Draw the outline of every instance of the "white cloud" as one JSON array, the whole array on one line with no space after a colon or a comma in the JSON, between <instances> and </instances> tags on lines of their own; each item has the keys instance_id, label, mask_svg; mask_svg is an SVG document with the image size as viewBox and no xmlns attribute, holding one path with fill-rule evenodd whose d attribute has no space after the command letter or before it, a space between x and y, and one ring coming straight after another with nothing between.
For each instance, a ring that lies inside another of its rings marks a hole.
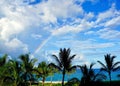
<instances>
[{"instance_id":1,"label":"white cloud","mask_svg":"<svg viewBox=\"0 0 120 86\"><path fill-rule=\"evenodd\" d=\"M67 25L65 26L64 26L58 29L52 30L52 34L55 35L65 34L73 31L76 32L76 30L74 29L77 29L72 26Z\"/></svg>"},{"instance_id":2,"label":"white cloud","mask_svg":"<svg viewBox=\"0 0 120 86\"><path fill-rule=\"evenodd\" d=\"M43 35L37 34L32 34L31 36L36 39L40 39L42 36Z\"/></svg>"},{"instance_id":3,"label":"white cloud","mask_svg":"<svg viewBox=\"0 0 120 86\"><path fill-rule=\"evenodd\" d=\"M93 31L88 31L84 33L86 34L84 35L91 35L96 33Z\"/></svg>"},{"instance_id":4,"label":"white cloud","mask_svg":"<svg viewBox=\"0 0 120 86\"><path fill-rule=\"evenodd\" d=\"M1 0L0 5L0 39L2 42L0 47L5 47L3 51L6 52L11 52L12 49L14 53L15 51L16 53L16 49L21 52L28 49L26 44L23 42L18 38L17 39L13 37L20 36L20 33L23 33L30 30L32 28L34 29L40 27L42 29L44 29L40 26L44 25L43 26L50 23L56 23L58 18L62 18L62 19L71 17L71 18L83 13L83 11L82 7L77 5L71 0L57 0L53 1L53 0L44 1L38 4L34 5L28 5L28 3L24 3L23 4L24 0L6 0L8 1ZM32 37L39 38L42 36L33 34ZM26 35L28 35L27 33Z\"/></svg>"},{"instance_id":5,"label":"white cloud","mask_svg":"<svg viewBox=\"0 0 120 86\"><path fill-rule=\"evenodd\" d=\"M120 21L120 11L115 8L115 3L113 3L110 9L98 14L97 17L96 15L97 20L95 20L95 27L100 27L111 28L111 29L115 28L115 27L120 25L119 23Z\"/></svg>"},{"instance_id":6,"label":"white cloud","mask_svg":"<svg viewBox=\"0 0 120 86\"><path fill-rule=\"evenodd\" d=\"M105 27L111 27L112 25L112 27L120 25L119 21L120 23L120 14L119 16L114 18L110 20L105 23Z\"/></svg>"},{"instance_id":7,"label":"white cloud","mask_svg":"<svg viewBox=\"0 0 120 86\"><path fill-rule=\"evenodd\" d=\"M83 10L81 6L79 6L74 3L73 4L73 0L48 0L47 2L43 2L39 7L41 11L41 14L40 12L42 20L46 22L50 22L54 23L55 22L56 23L58 18L64 18L62 19L67 18L72 17L70 18L77 16L78 15L82 15L83 14Z\"/></svg>"},{"instance_id":8,"label":"white cloud","mask_svg":"<svg viewBox=\"0 0 120 86\"><path fill-rule=\"evenodd\" d=\"M0 14L3 15L1 19L0 18L0 22L3 22L0 24L0 28L8 28L8 27L13 29L13 31L12 33L7 32L6 34L9 33L7 36L2 36L4 39L8 37L9 39L9 36L13 34L14 31L14 33L18 34L17 33L29 28L32 26L36 27L39 26L43 25L45 23L57 23L57 19L60 18L67 18L71 17L71 18L81 14L83 13L83 10L81 6L76 5L73 1L74 0L58 0L52 1L54 0L49 0L44 2L44 1L36 5L22 5L20 4L24 1L16 1L18 0L12 1L7 1L5 2L2 0L2 4L0 9L1 13ZM23 29L19 31L18 29ZM18 31L15 30L17 29ZM4 35L4 30L3 33Z\"/></svg>"},{"instance_id":9,"label":"white cloud","mask_svg":"<svg viewBox=\"0 0 120 86\"><path fill-rule=\"evenodd\" d=\"M114 47L115 45L115 43L113 42L106 42L100 43L98 42L94 39L79 40L75 39L77 38L64 39L66 40L60 39L60 37L58 37L54 40L57 40L52 42L49 44L53 44L50 46L53 46L59 49L60 48L64 47L69 48L70 48L74 51L77 52L81 52L79 51L83 52L92 51L99 49L102 49ZM65 36L64 34L63 38Z\"/></svg>"},{"instance_id":10,"label":"white cloud","mask_svg":"<svg viewBox=\"0 0 120 86\"><path fill-rule=\"evenodd\" d=\"M107 28L103 28L105 29L102 29L98 31L97 30L97 34L101 37L100 38L111 40L117 39L118 41L120 36L120 31L114 30Z\"/></svg>"},{"instance_id":11,"label":"white cloud","mask_svg":"<svg viewBox=\"0 0 120 86\"><path fill-rule=\"evenodd\" d=\"M17 54L24 53L29 51L28 49L29 43L28 45L19 38L21 34L19 33L23 33L26 32L27 34L24 36L28 36L28 35L27 31L31 30L30 33L33 35L30 36L36 39L43 37L38 33L42 33L42 30L49 31L51 31L51 33L47 32L45 32L45 36L52 33L52 37L45 37L48 38L42 41L44 42L40 42L39 48L35 51L35 53L41 50L45 44L55 36L59 37L63 36L68 33L72 33L77 34L82 31L89 30L93 29L93 31L86 33L88 35L93 34L97 35L96 34L100 36L100 38L107 39L114 39L114 38L118 39L120 36L120 32L115 30L109 29L108 30L104 29L94 32L94 27L96 26L100 28L101 26L109 28L109 27L114 26L118 26L120 21L120 13L119 11L115 9L114 3L110 9L96 15L92 12L86 13L83 9L81 5L83 3L87 0L80 0L79 2L82 3L78 5L76 3L75 5L75 0L48 0L32 5L28 5L30 0L1 0L0 3L0 50L1 48L0 53L6 53L4 52L10 53L8 54L13 53ZM64 40L59 40L59 38L53 43L54 47L59 47L57 48L65 47L69 47L76 51L78 55L79 51L80 53L78 58L77 56L75 60L79 59L88 64L88 60L85 59L86 55L85 55L81 52L86 52L95 49L100 49L109 48L114 46L114 43L97 43L86 39L86 41L77 40L75 37L75 39L71 37L64 37ZM58 22L59 18L64 24L60 26L59 26L61 22ZM39 27L39 31L37 30L35 29ZM14 38L17 34L18 38ZM38 34L34 34L31 33L36 33L36 30ZM23 1L27 1L24 4ZM70 21L66 19L70 18ZM46 60L48 58L42 58ZM88 0L89 1L95 1L93 0ZM47 26L47 25L51 25L52 26ZM35 1L33 0L31 0L31 1ZM79 17L79 18L76 17L80 16ZM44 54L43 51L42 54ZM43 56L45 55L40 55Z\"/></svg>"},{"instance_id":12,"label":"white cloud","mask_svg":"<svg viewBox=\"0 0 120 86\"><path fill-rule=\"evenodd\" d=\"M16 39L13 39L6 43L5 45L12 49L14 48L15 50L15 48L20 46L22 44L20 40L19 42L19 40L15 38Z\"/></svg>"},{"instance_id":13,"label":"white cloud","mask_svg":"<svg viewBox=\"0 0 120 86\"><path fill-rule=\"evenodd\" d=\"M112 7L108 10L104 12L98 14L97 18L96 23L99 23L104 22L114 17L116 17L114 16L118 13L116 9L115 8L115 4L112 4Z\"/></svg>"},{"instance_id":14,"label":"white cloud","mask_svg":"<svg viewBox=\"0 0 120 86\"><path fill-rule=\"evenodd\" d=\"M1 20L0 18L0 30L1 28L0 34L0 38L2 38L4 40L9 40L9 38L13 35L17 34L23 31L24 29L22 28L24 28L20 22L12 20L6 18L2 18Z\"/></svg>"},{"instance_id":15,"label":"white cloud","mask_svg":"<svg viewBox=\"0 0 120 86\"><path fill-rule=\"evenodd\" d=\"M77 54L73 60L73 62L72 60L73 65L82 65L86 63L87 63L87 61L84 55L85 54L80 53L80 55L78 52ZM71 55L72 55L72 54L71 53Z\"/></svg>"},{"instance_id":16,"label":"white cloud","mask_svg":"<svg viewBox=\"0 0 120 86\"><path fill-rule=\"evenodd\" d=\"M69 33L78 33L85 30L91 29L92 26L93 28L94 23L93 22L89 22L83 19L82 19L79 24L71 25L66 25L57 29L53 30L52 31L52 35L59 35Z\"/></svg>"},{"instance_id":17,"label":"white cloud","mask_svg":"<svg viewBox=\"0 0 120 86\"><path fill-rule=\"evenodd\" d=\"M1 40L0 47L1 48L3 49L0 51L2 53L6 53L13 56L15 57L19 55L24 53L28 53L29 51L27 45L23 43L19 40L16 38L13 39L9 41L7 41ZM16 56L14 56L14 55L15 55Z\"/></svg>"},{"instance_id":18,"label":"white cloud","mask_svg":"<svg viewBox=\"0 0 120 86\"><path fill-rule=\"evenodd\" d=\"M119 40L120 36L120 31L109 28L104 28L102 29L101 29L97 31L91 31L85 32L85 35L88 35L99 36L98 38L100 38L108 40Z\"/></svg>"},{"instance_id":19,"label":"white cloud","mask_svg":"<svg viewBox=\"0 0 120 86\"><path fill-rule=\"evenodd\" d=\"M90 13L86 13L84 16L84 19L90 21L88 20L92 20L95 16L93 12L88 12Z\"/></svg>"},{"instance_id":20,"label":"white cloud","mask_svg":"<svg viewBox=\"0 0 120 86\"><path fill-rule=\"evenodd\" d=\"M51 5L55 4L53 5L55 6L51 6L52 8L51 9L53 13L57 16L65 18L70 17L72 17L79 14L79 15L83 13L83 11L82 7L79 6L73 3L73 0L57 0L55 1L49 0L53 2L52 3ZM61 5L62 5L62 6L61 7ZM62 12L62 13L61 14L61 12Z\"/></svg>"},{"instance_id":21,"label":"white cloud","mask_svg":"<svg viewBox=\"0 0 120 86\"><path fill-rule=\"evenodd\" d=\"M90 40L85 40L87 41L75 41L71 44L73 44L73 48L79 49L84 51L85 50L89 50L100 49L112 47L114 46L114 43L97 43Z\"/></svg>"},{"instance_id":22,"label":"white cloud","mask_svg":"<svg viewBox=\"0 0 120 86\"><path fill-rule=\"evenodd\" d=\"M13 1L8 0L6 1L2 0L0 4L0 38L1 44L0 42L0 47L2 50L1 49L0 53L7 53L11 55L15 54L16 55L22 54L23 53L27 53L29 51L28 48L27 44L23 43L25 42L20 41L20 39L18 38L14 38L17 36L21 36L20 32L21 33L23 33L30 30L33 26L34 28L38 26L39 26L41 22L38 12L39 9L37 9L33 6L26 5L22 3L22 0L20 4L20 0L19 1L17 0ZM26 35L28 35L27 33Z\"/></svg>"}]
</instances>

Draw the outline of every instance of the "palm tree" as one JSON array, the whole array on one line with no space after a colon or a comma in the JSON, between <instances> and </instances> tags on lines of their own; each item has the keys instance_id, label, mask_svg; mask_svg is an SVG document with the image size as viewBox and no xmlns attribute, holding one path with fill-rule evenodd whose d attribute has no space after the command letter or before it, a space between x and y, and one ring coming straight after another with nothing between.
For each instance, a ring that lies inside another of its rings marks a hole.
<instances>
[{"instance_id":1,"label":"palm tree","mask_svg":"<svg viewBox=\"0 0 120 86\"><path fill-rule=\"evenodd\" d=\"M6 65L7 63L7 54L6 54L1 57L0 58L0 84L2 85L4 78L5 80L6 74L5 73L7 69Z\"/></svg>"},{"instance_id":2,"label":"palm tree","mask_svg":"<svg viewBox=\"0 0 120 86\"><path fill-rule=\"evenodd\" d=\"M81 79L80 86L92 86L96 83L95 82L103 81L101 80L106 79L106 76L105 75L100 73L101 72L95 73L95 72L93 68L92 68L94 65L94 63L90 64L90 65L88 68L87 65L79 66L77 67L80 67L82 74L83 75Z\"/></svg>"},{"instance_id":3,"label":"palm tree","mask_svg":"<svg viewBox=\"0 0 120 86\"><path fill-rule=\"evenodd\" d=\"M14 86L19 86L21 84L22 80L21 76L22 70L20 62L12 60L9 60L7 68L8 68L8 72L9 74L8 78L10 79L10 77L12 81L13 79L14 83Z\"/></svg>"},{"instance_id":4,"label":"palm tree","mask_svg":"<svg viewBox=\"0 0 120 86\"><path fill-rule=\"evenodd\" d=\"M67 71L71 71L71 70L76 68L76 66L72 66L71 63L73 59L76 55L74 55L70 56L70 52L71 52L70 48L66 49L65 47L64 49L60 49L59 56L53 55L52 55L56 61L56 64L52 63L50 63L50 66L52 66L56 68L60 71L62 71L62 76L63 74L62 79L62 86L64 85L64 80L66 72Z\"/></svg>"},{"instance_id":5,"label":"palm tree","mask_svg":"<svg viewBox=\"0 0 120 86\"><path fill-rule=\"evenodd\" d=\"M48 64L47 63L43 61L44 62L39 63L37 69L36 67L37 72L36 72L38 77L41 77L42 79L42 85L44 86L44 81L45 83L46 77L49 77L47 76L52 75L52 70L53 72L52 68L48 67Z\"/></svg>"},{"instance_id":6,"label":"palm tree","mask_svg":"<svg viewBox=\"0 0 120 86\"><path fill-rule=\"evenodd\" d=\"M111 72L113 72L120 68L120 66L117 64L120 64L120 62L114 62L114 58L115 60L116 56L111 56L111 54L106 54L108 55L104 55L105 59L105 64L100 61L97 62L102 66L101 71L106 71L107 72L109 77L110 85L111 86Z\"/></svg>"},{"instance_id":7,"label":"palm tree","mask_svg":"<svg viewBox=\"0 0 120 86\"><path fill-rule=\"evenodd\" d=\"M34 69L34 65L37 60L35 59L30 59L29 54L24 54L26 55L21 55L20 58L22 62L22 71L23 69L22 78L23 78L25 83L28 81L30 81L30 85L31 84L31 80L34 78L33 73Z\"/></svg>"}]
</instances>

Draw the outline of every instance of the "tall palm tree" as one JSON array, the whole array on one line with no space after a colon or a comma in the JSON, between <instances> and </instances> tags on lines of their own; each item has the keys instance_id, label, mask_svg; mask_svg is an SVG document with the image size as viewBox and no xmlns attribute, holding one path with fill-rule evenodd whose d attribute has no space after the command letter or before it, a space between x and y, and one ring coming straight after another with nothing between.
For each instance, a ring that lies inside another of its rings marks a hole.
<instances>
[{"instance_id":1,"label":"tall palm tree","mask_svg":"<svg viewBox=\"0 0 120 86\"><path fill-rule=\"evenodd\" d=\"M37 69L36 67L37 72L36 72L38 77L41 77L42 79L42 85L44 86L44 81L45 83L46 77L49 77L47 76L52 75L52 70L53 72L52 68L48 67L48 64L47 63L43 61L44 62L39 63Z\"/></svg>"},{"instance_id":2,"label":"tall palm tree","mask_svg":"<svg viewBox=\"0 0 120 86\"><path fill-rule=\"evenodd\" d=\"M95 72L93 68L92 67L94 66L94 62L93 64L92 62L88 68L86 64L82 66L77 66L80 67L82 74L83 75L81 79L80 86L92 86L96 83L95 82L103 81L101 80L106 79L106 76L105 75L100 73L101 72L95 73Z\"/></svg>"},{"instance_id":3,"label":"tall palm tree","mask_svg":"<svg viewBox=\"0 0 120 86\"><path fill-rule=\"evenodd\" d=\"M71 50L69 49L71 48L66 49L65 47L64 49L60 49L59 56L53 55L52 55L56 61L56 64L52 63L50 63L50 66L52 66L56 68L60 71L62 71L62 76L63 74L62 79L62 86L64 85L64 80L66 72L66 71L70 71L75 68L76 68L76 66L72 66L71 61L72 63L73 58L77 55L70 55Z\"/></svg>"},{"instance_id":4,"label":"tall palm tree","mask_svg":"<svg viewBox=\"0 0 120 86\"><path fill-rule=\"evenodd\" d=\"M111 54L106 54L105 56L104 54L105 60L105 64L100 61L96 61L102 66L101 71L106 71L107 72L109 77L110 85L111 86L111 72L113 72L120 68L119 63L120 65L120 62L114 62L114 58L115 60L116 56L111 56Z\"/></svg>"},{"instance_id":5,"label":"tall palm tree","mask_svg":"<svg viewBox=\"0 0 120 86\"><path fill-rule=\"evenodd\" d=\"M33 77L34 65L37 60L35 59L30 59L29 54L24 54L26 55L21 55L20 58L22 62L22 71L23 69L22 78L23 78L25 83L27 82L25 81L31 81L31 79L35 77Z\"/></svg>"}]
</instances>

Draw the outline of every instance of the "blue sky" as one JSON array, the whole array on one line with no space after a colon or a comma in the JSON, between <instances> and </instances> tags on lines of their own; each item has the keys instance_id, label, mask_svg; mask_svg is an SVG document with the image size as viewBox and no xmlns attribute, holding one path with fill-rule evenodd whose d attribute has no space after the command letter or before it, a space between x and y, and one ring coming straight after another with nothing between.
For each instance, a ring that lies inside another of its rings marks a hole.
<instances>
[{"instance_id":1,"label":"blue sky","mask_svg":"<svg viewBox=\"0 0 120 86\"><path fill-rule=\"evenodd\" d=\"M73 64L90 64L91 62L95 62L98 60L104 61L104 55L108 53L111 53L111 55L115 55L118 57L115 59L120 61L120 7L119 2L120 4L120 0L1 0L0 5L0 53L1 55L6 53L9 55L14 59L15 59L21 54L22 54L30 52L31 54L31 58L37 58L39 62L44 60L47 61L54 61L51 56L53 54L58 54L60 48L71 48L71 54L76 54L76 56L74 60L73 59ZM100 65L96 64L96 68Z\"/></svg>"}]
</instances>

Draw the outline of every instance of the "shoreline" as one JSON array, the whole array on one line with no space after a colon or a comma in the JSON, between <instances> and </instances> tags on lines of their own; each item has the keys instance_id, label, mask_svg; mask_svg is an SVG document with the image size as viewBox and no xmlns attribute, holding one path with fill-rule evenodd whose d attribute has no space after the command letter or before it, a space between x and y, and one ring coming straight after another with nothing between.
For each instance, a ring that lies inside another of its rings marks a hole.
<instances>
[{"instance_id":1,"label":"shoreline","mask_svg":"<svg viewBox=\"0 0 120 86\"><path fill-rule=\"evenodd\" d=\"M57 83L55 84L60 83L62 83L62 81L51 81L53 82L49 81L45 81L44 83ZM64 83L67 83L67 81L64 81ZM38 81L41 83L43 81Z\"/></svg>"},{"instance_id":2,"label":"shoreline","mask_svg":"<svg viewBox=\"0 0 120 86\"><path fill-rule=\"evenodd\" d=\"M44 83L57 83L55 84L60 83L62 83L62 81L51 81L53 82L49 81L45 81ZM120 80L112 80L114 81L110 81L113 82L119 82ZM104 82L110 82L108 81L101 81ZM64 83L67 83L67 81L64 81ZM38 81L41 83L42 83L42 81Z\"/></svg>"}]
</instances>

